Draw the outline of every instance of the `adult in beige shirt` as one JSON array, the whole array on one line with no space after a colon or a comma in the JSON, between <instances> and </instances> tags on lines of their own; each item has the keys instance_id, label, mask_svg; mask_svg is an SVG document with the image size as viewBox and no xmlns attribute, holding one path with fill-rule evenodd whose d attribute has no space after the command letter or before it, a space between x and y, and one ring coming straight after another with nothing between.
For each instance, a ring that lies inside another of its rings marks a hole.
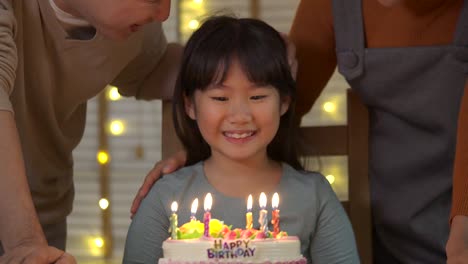
<instances>
[{"instance_id":1,"label":"adult in beige shirt","mask_svg":"<svg viewBox=\"0 0 468 264\"><path fill-rule=\"evenodd\" d=\"M109 83L116 85L121 94L141 99L170 98L172 85L174 81L182 48L176 44L167 44L160 22L169 16L170 0L0 0L0 237L5 253L0 259L0 263L74 263L74 258L64 252L66 232L66 217L71 211L74 193L72 177L73 169L72 151L81 140L85 125L86 101L100 92ZM151 172L158 175L158 170Z\"/></svg>"}]
</instances>

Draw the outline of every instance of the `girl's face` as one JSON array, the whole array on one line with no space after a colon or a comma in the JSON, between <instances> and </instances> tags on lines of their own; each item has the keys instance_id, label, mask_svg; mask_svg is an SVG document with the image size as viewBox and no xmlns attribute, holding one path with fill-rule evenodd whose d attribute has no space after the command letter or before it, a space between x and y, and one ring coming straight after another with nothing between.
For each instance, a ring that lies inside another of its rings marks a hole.
<instances>
[{"instance_id":1,"label":"girl's face","mask_svg":"<svg viewBox=\"0 0 468 264\"><path fill-rule=\"evenodd\" d=\"M156 20L161 21L166 20L169 15L170 9L170 0L54 0L58 6L67 12L79 17L83 18L93 25L99 33L111 39L119 40L126 39L131 33L139 30L144 25Z\"/></svg>"},{"instance_id":2,"label":"girl's face","mask_svg":"<svg viewBox=\"0 0 468 264\"><path fill-rule=\"evenodd\" d=\"M211 148L212 158L219 159L227 159L240 161L247 160L267 160L266 148L276 134L280 123L280 118L287 110L289 106L289 98L281 99L278 90L270 86L262 87L250 82L236 59L231 64L224 82L218 85L214 84L205 90L196 90L192 99L185 97L185 107L187 115L196 121L201 134Z\"/></svg>"}]
</instances>

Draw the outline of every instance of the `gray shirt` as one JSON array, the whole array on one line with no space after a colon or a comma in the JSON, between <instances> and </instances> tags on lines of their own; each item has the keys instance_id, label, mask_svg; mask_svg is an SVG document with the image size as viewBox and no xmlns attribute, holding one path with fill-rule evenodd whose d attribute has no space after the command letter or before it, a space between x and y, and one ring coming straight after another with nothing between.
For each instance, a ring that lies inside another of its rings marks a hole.
<instances>
[{"instance_id":1,"label":"gray shirt","mask_svg":"<svg viewBox=\"0 0 468 264\"><path fill-rule=\"evenodd\" d=\"M359 263L358 255L351 225L344 210L328 182L321 174L309 172L300 172L283 163L283 172L280 182L275 191L280 195L280 229L292 236L298 236L301 242L301 253L307 258L309 263ZM245 228L246 198L238 198L226 196L216 190L206 179L203 168L203 162L184 168L165 176L156 183L143 201L130 226L127 236L123 263L157 263L158 259L163 257L162 244L169 236L169 218L172 213L170 208L172 201L177 201L179 209L177 210L179 225L189 221L191 204L195 198L199 198L199 208L196 216L198 220L203 220L203 199L209 191L213 197L213 203L211 211L212 218L223 220L225 224L230 225L234 228ZM259 213L258 197L254 197L253 214L254 229L260 226L257 221ZM269 202L267 208L269 212L267 219L271 220L271 194L267 194ZM274 227L269 223L269 230Z\"/></svg>"}]
</instances>

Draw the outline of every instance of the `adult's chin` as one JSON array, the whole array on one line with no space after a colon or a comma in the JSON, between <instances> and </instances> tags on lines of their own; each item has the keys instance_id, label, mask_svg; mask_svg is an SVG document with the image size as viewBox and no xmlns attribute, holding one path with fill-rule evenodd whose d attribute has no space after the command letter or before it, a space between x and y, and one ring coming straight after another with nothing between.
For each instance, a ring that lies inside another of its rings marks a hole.
<instances>
[{"instance_id":1,"label":"adult's chin","mask_svg":"<svg viewBox=\"0 0 468 264\"><path fill-rule=\"evenodd\" d=\"M126 31L109 30L105 30L101 29L101 30L98 29L99 34L105 37L105 38L117 41L123 41L129 38L130 34L131 36L131 32L130 30Z\"/></svg>"},{"instance_id":2,"label":"adult's chin","mask_svg":"<svg viewBox=\"0 0 468 264\"><path fill-rule=\"evenodd\" d=\"M378 2L382 5L386 7L390 7L398 4L404 1L405 0L378 0Z\"/></svg>"}]
</instances>

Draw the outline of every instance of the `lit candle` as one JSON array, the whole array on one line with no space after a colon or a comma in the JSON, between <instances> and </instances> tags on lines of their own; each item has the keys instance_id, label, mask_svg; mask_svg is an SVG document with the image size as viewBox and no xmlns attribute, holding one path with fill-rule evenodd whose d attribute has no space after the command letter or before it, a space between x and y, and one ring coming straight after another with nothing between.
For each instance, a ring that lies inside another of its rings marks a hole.
<instances>
[{"instance_id":1,"label":"lit candle","mask_svg":"<svg viewBox=\"0 0 468 264\"><path fill-rule=\"evenodd\" d=\"M248 196L247 205L246 222L246 229L252 229L253 225L252 216L252 211L251 213L252 207L252 203L253 203L252 199L252 195L250 195Z\"/></svg>"},{"instance_id":2,"label":"lit candle","mask_svg":"<svg viewBox=\"0 0 468 264\"><path fill-rule=\"evenodd\" d=\"M267 200L265 193L262 192L260 195L259 202L260 208L261 208L258 221L260 225L260 231L261 231L266 234L268 230L267 221L268 223L267 214L267 210L264 208L266 208Z\"/></svg>"},{"instance_id":3,"label":"lit candle","mask_svg":"<svg viewBox=\"0 0 468 264\"><path fill-rule=\"evenodd\" d=\"M196 221L196 216L195 216L197 211L198 205L198 198L196 198L192 203L191 209L191 213L190 220L192 221Z\"/></svg>"},{"instance_id":4,"label":"lit candle","mask_svg":"<svg viewBox=\"0 0 468 264\"><path fill-rule=\"evenodd\" d=\"M178 223L177 216L176 211L177 213L178 206L177 202L174 201L171 205L171 208L172 214L170 218L170 226L169 230L171 233L171 238L173 239L177 239L177 227Z\"/></svg>"},{"instance_id":5,"label":"lit candle","mask_svg":"<svg viewBox=\"0 0 468 264\"><path fill-rule=\"evenodd\" d=\"M211 214L210 212L212 204L212 197L210 193L209 193L205 196L204 203L204 209L205 211L203 220L204 222L204 235L205 237L209 237L209 223L211 218Z\"/></svg>"},{"instance_id":6,"label":"lit candle","mask_svg":"<svg viewBox=\"0 0 468 264\"><path fill-rule=\"evenodd\" d=\"M279 202L279 197L278 193L274 193L273 197L272 198L272 220L271 222L273 226L273 234L276 238L276 235L280 232L279 223L279 219L280 215L279 214L280 212L278 208Z\"/></svg>"}]
</instances>

